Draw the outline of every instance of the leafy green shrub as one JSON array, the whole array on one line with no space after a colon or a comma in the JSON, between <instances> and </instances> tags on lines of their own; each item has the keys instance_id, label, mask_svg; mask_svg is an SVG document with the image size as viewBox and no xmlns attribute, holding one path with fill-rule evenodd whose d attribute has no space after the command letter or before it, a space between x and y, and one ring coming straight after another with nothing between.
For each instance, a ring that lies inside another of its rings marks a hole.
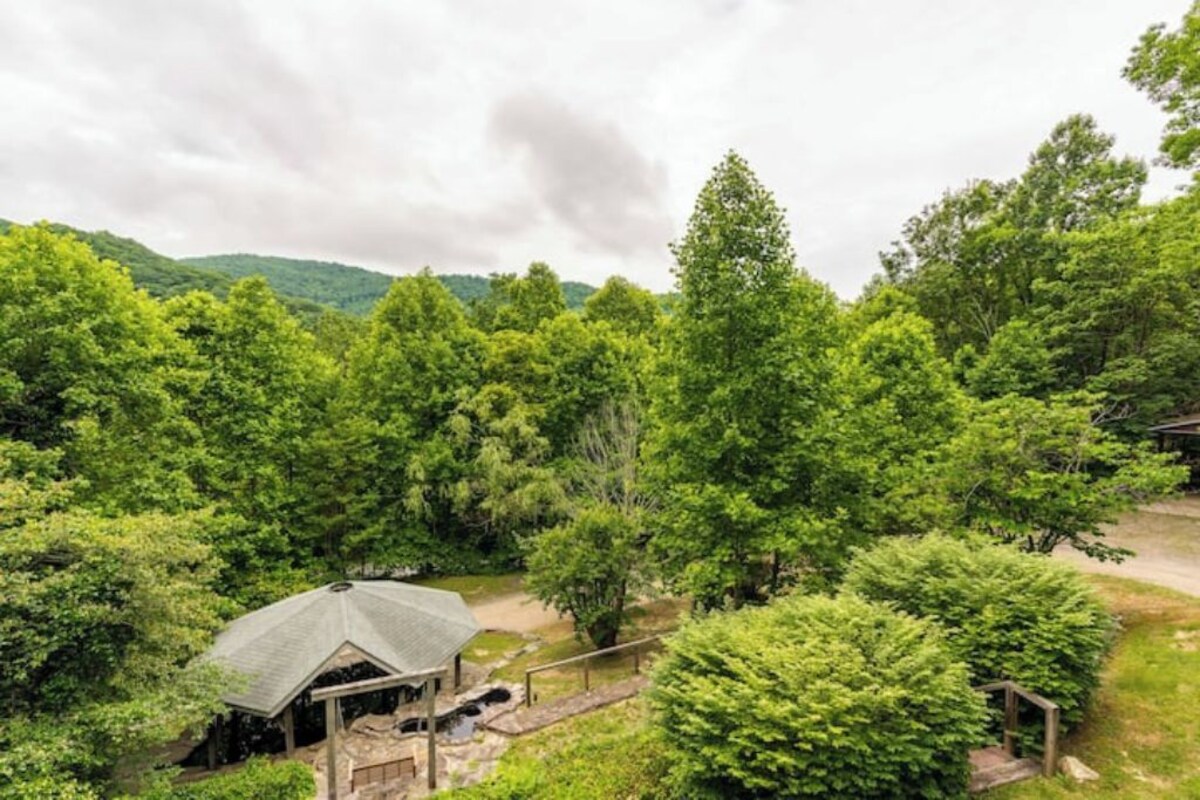
<instances>
[{"instance_id":1,"label":"leafy green shrub","mask_svg":"<svg viewBox=\"0 0 1200 800\"><path fill-rule=\"evenodd\" d=\"M668 643L667 654L656 669L651 697L671 761L671 780L684 796L719 798L938 798L963 796L968 778L967 750L981 739L986 717L983 698L970 688L966 667L951 657L936 626L855 597L791 597L765 607L715 614L684 626Z\"/></svg>"},{"instance_id":2,"label":"leafy green shrub","mask_svg":"<svg viewBox=\"0 0 1200 800\"><path fill-rule=\"evenodd\" d=\"M1008 678L1060 704L1064 722L1078 721L1089 696L1098 684L1101 663L1113 622L1092 589L1075 568L1045 556L1020 552L1012 548L936 535L917 540L893 538L854 556L844 581L844 589L871 600L884 601L909 614L938 621L945 628L950 648L969 666L974 683Z\"/></svg>"},{"instance_id":3,"label":"leafy green shrub","mask_svg":"<svg viewBox=\"0 0 1200 800\"><path fill-rule=\"evenodd\" d=\"M253 800L310 800L316 795L316 786L312 771L307 765L296 761L287 761L272 763L264 759L251 759L238 771L224 774L198 782L150 792L139 796L139 800Z\"/></svg>"}]
</instances>

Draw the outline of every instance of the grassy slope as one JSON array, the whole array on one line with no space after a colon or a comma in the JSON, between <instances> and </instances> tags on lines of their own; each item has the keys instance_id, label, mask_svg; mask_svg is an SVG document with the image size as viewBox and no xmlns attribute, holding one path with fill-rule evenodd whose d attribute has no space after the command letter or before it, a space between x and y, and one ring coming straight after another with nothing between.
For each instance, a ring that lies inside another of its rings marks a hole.
<instances>
[{"instance_id":1,"label":"grassy slope","mask_svg":"<svg viewBox=\"0 0 1200 800\"><path fill-rule=\"evenodd\" d=\"M984 800L1024 800L1081 797L1108 799L1172 798L1200 800L1200 600L1139 582L1096 575L1093 579L1123 623L1124 630L1105 669L1103 685L1085 723L1064 741L1063 754L1075 755L1102 774L1099 783L1077 785L1064 777L1022 783L988 794ZM448 800L567 800L606 800L610 798L662 798L663 752L650 727L645 702L636 699L561 723L515 742L493 777L479 786L447 793ZM513 679L529 663L540 663L584 649L565 636L554 636L548 647L505 668L503 677ZM654 628L663 620L657 619L646 627Z\"/></svg>"},{"instance_id":2,"label":"grassy slope","mask_svg":"<svg viewBox=\"0 0 1200 800\"><path fill-rule=\"evenodd\" d=\"M643 701L635 699L607 707L517 739L503 757L497 770L488 781L473 787L450 791L440 795L451 800L664 800L669 797L663 788L662 772L664 761L662 747L648 724L648 709Z\"/></svg>"}]
</instances>

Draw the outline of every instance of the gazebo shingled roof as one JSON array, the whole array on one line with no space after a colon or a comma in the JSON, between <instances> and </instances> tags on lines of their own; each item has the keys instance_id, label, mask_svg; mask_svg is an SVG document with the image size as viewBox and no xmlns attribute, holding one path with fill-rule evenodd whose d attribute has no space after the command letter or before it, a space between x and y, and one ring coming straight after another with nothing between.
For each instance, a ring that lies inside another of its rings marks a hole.
<instances>
[{"instance_id":1,"label":"gazebo shingled roof","mask_svg":"<svg viewBox=\"0 0 1200 800\"><path fill-rule=\"evenodd\" d=\"M218 637L205 659L234 668L248 678L248 684L223 698L230 707L267 717L276 716L349 646L390 674L407 674L437 668L455 656L481 629L459 594L391 581L357 581L332 584L291 597L250 613L230 623Z\"/></svg>"},{"instance_id":2,"label":"gazebo shingled roof","mask_svg":"<svg viewBox=\"0 0 1200 800\"><path fill-rule=\"evenodd\" d=\"M1200 436L1200 414L1193 414L1165 421L1149 428L1151 432L1170 435L1193 436Z\"/></svg>"}]
</instances>

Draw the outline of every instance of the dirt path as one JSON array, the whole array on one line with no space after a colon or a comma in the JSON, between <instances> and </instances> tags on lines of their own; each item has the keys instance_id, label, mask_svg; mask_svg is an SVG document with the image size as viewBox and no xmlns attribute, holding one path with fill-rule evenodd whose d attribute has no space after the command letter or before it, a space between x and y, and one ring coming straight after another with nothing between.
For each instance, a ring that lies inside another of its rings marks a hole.
<instances>
[{"instance_id":1,"label":"dirt path","mask_svg":"<svg viewBox=\"0 0 1200 800\"><path fill-rule=\"evenodd\" d=\"M1122 517L1119 523L1107 529L1107 542L1133 550L1137 555L1119 564L1095 561L1070 548L1059 548L1054 554L1075 564L1085 571L1142 580L1200 597L1200 498L1195 496L1150 505Z\"/></svg>"},{"instance_id":2,"label":"dirt path","mask_svg":"<svg viewBox=\"0 0 1200 800\"><path fill-rule=\"evenodd\" d=\"M540 601L525 592L497 597L471 606L471 610L481 626L486 629L527 633L554 623L561 619L560 615L552 609L544 608Z\"/></svg>"}]
</instances>

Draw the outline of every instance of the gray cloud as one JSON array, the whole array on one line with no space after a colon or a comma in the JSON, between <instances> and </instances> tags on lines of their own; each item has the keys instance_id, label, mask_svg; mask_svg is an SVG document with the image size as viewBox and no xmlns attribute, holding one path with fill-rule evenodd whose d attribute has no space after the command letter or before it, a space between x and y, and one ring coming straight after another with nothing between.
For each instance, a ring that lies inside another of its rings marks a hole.
<instances>
[{"instance_id":1,"label":"gray cloud","mask_svg":"<svg viewBox=\"0 0 1200 800\"><path fill-rule=\"evenodd\" d=\"M56 0L50 4L0 0L0 217L26 221L45 218L123 233L173 256L242 251L349 261L396 273L418 268L484 272L546 259L566 278L598 282L617 272L660 291L671 287L667 241L683 228L697 192L715 162L731 147L742 152L788 212L803 265L847 298L878 268L875 253L895 238L905 218L967 178L1013 176L1056 121L1077 110L1091 112L1118 137L1118 151L1153 155L1163 118L1118 75L1130 48L1148 23L1179 20L1190 0L1036 0L967 4L952 0L744 3L731 0L637 0L399 3L389 0L277 0L168 3L161 0ZM1148 196L1160 196L1183 179L1156 169Z\"/></svg>"},{"instance_id":2,"label":"gray cloud","mask_svg":"<svg viewBox=\"0 0 1200 800\"><path fill-rule=\"evenodd\" d=\"M579 114L558 101L532 93L507 97L495 106L491 119L491 132L496 141L521 151L529 179L547 208L576 232L582 244L589 249L627 255L664 248L671 235L671 221L665 205L666 173L662 165L649 162L614 125Z\"/></svg>"}]
</instances>

